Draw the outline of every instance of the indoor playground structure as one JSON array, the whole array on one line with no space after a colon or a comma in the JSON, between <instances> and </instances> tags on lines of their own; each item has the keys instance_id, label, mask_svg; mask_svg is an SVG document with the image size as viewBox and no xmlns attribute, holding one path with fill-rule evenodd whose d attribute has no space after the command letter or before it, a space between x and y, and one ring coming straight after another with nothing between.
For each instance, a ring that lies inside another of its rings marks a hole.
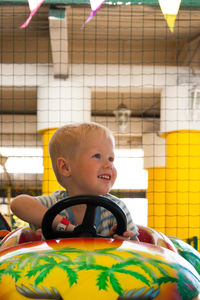
<instances>
[{"instance_id":1,"label":"indoor playground structure","mask_svg":"<svg viewBox=\"0 0 200 300\"><path fill-rule=\"evenodd\" d=\"M12 289L13 294L9 299L26 299L38 293L44 296L45 291L53 297L44 299L66 299L63 283L59 283L53 288L52 283L60 270L40 267L31 273L31 264L35 266L39 260L42 265L59 262L62 256L64 261L72 263L65 265L59 274L68 281L66 289L71 289L71 298L75 298L78 282L84 282L83 274L96 280L90 294L87 298L88 286L83 288L84 299L91 299L98 289L103 299L120 299L141 296L145 299L161 299L169 293L176 295L174 299L195 299L199 292L200 207L200 0L176 0L172 1L156 0L105 1L73 0L0 0L0 7L0 147L0 208L2 223L0 259L0 285ZM94 121L109 127L116 140L116 166L118 170L118 178L111 192L125 201L142 232L141 239L145 243L146 230L150 245L115 241L103 238L90 237L87 250L84 237L79 237L80 244L72 236L57 243L55 238L41 242L41 235L36 236L10 212L10 203L15 196L24 193L32 195L50 194L61 188L55 178L48 153L48 142L58 126L79 121ZM107 268L119 266L126 274L106 273ZM158 244L152 237L159 235L159 240L166 239L172 248L168 248L165 243ZM48 252L48 262L40 256L43 250ZM74 249L63 253L63 249L68 249L70 240ZM144 252L148 265L147 270L142 259ZM70 281L66 272L71 272L75 275ZM108 265L102 264L108 252ZM135 286L130 287L129 283L134 277ZM4 268L15 273L3 273ZM139 269L134 269L137 260ZM125 266L124 258L130 264ZM82 259L86 265L79 264ZM184 281L190 282L185 286Z\"/></svg>"}]
</instances>

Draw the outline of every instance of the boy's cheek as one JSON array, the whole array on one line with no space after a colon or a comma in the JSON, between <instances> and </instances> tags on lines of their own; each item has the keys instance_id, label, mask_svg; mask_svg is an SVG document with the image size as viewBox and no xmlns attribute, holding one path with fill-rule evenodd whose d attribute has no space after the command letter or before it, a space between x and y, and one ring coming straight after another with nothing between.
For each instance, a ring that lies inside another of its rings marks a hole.
<instances>
[{"instance_id":1,"label":"boy's cheek","mask_svg":"<svg viewBox=\"0 0 200 300\"><path fill-rule=\"evenodd\" d=\"M114 167L113 172L113 185L117 177L117 171Z\"/></svg>"}]
</instances>

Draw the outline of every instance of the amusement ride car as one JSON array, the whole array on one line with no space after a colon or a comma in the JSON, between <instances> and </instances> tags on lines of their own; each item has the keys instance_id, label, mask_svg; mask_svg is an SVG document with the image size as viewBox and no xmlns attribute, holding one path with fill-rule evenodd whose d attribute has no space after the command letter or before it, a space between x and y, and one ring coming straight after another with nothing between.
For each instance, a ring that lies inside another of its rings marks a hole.
<instances>
[{"instance_id":1,"label":"amusement ride car","mask_svg":"<svg viewBox=\"0 0 200 300\"><path fill-rule=\"evenodd\" d=\"M176 238L170 238L159 232L147 227L139 226L139 241L119 240L98 235L94 225L96 207L101 206L113 213L117 222L117 233L121 235L126 229L127 223L125 214L118 205L104 197L87 195L66 198L58 202L47 211L42 221L42 235L38 232L32 232L29 227L21 228L10 233L3 239L0 249L0 300L50 299L65 300L71 299L76 300L81 299L94 300L150 299L161 300L189 300L200 299L200 255L193 247ZM57 214L68 207L83 203L87 205L86 212L82 224L76 227L73 232L52 231L52 222Z\"/></svg>"}]
</instances>

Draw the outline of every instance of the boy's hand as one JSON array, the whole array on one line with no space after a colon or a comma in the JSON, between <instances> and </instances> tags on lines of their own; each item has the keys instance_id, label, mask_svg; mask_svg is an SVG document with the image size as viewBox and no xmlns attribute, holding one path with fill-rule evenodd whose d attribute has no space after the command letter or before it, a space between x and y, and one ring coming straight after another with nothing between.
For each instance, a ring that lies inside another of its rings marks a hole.
<instances>
[{"instance_id":1,"label":"boy's hand","mask_svg":"<svg viewBox=\"0 0 200 300\"><path fill-rule=\"evenodd\" d=\"M67 231L73 231L76 226L74 226L74 225L70 223L67 228Z\"/></svg>"},{"instance_id":2,"label":"boy's hand","mask_svg":"<svg viewBox=\"0 0 200 300\"><path fill-rule=\"evenodd\" d=\"M123 234L123 236L118 236L120 235L115 234L117 226L117 224L116 224L111 228L110 232L110 236L114 238L114 239L123 240L130 240L130 238L134 236L133 232L129 230L125 231ZM131 240L139 241L138 240L138 238L136 237Z\"/></svg>"}]
</instances>

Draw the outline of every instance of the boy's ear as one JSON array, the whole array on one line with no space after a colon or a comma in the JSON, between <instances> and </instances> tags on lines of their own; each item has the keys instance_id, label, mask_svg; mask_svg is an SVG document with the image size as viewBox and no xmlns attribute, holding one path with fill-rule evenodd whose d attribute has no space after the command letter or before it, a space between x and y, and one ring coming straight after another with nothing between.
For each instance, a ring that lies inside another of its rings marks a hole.
<instances>
[{"instance_id":1,"label":"boy's ear","mask_svg":"<svg viewBox=\"0 0 200 300\"><path fill-rule=\"evenodd\" d=\"M63 175L64 176L65 176L69 177L71 174L71 170L69 162L66 158L60 157L57 160L57 167L59 171L59 173Z\"/></svg>"}]
</instances>

